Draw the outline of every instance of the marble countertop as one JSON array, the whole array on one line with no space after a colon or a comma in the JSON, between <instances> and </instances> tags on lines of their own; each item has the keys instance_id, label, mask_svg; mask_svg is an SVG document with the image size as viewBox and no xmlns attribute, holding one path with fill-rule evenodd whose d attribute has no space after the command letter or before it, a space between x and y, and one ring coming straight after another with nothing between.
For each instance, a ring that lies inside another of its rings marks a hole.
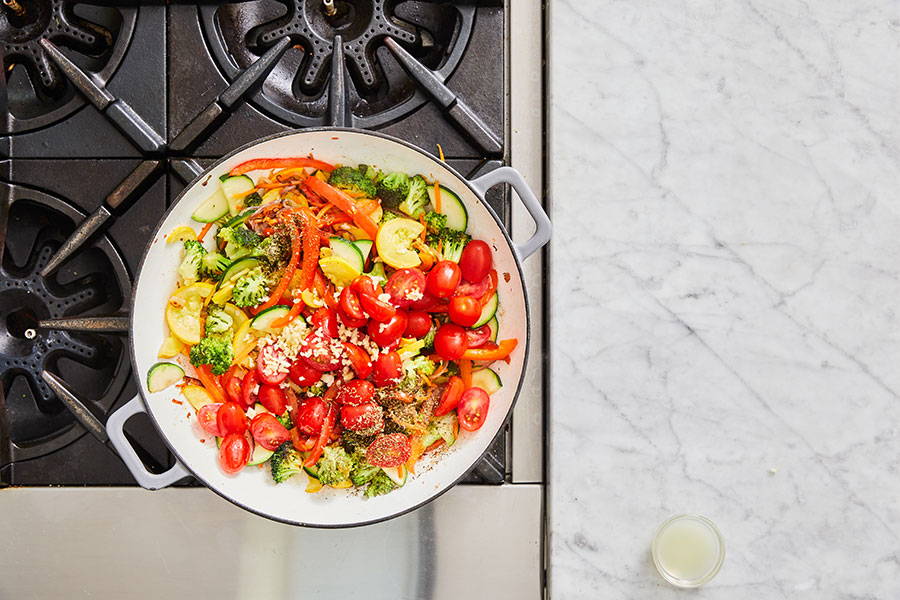
<instances>
[{"instance_id":1,"label":"marble countertop","mask_svg":"<svg viewBox=\"0 0 900 600\"><path fill-rule=\"evenodd\" d=\"M550 590L554 599L598 598L900 598L900 174L900 3L895 0L687 0L683 2L550 0L550 180L555 231L551 247L552 309L550 516ZM657 577L648 554L652 533L667 516L688 511L713 518L724 535L728 554L719 576L698 592L676 591Z\"/></svg>"}]
</instances>

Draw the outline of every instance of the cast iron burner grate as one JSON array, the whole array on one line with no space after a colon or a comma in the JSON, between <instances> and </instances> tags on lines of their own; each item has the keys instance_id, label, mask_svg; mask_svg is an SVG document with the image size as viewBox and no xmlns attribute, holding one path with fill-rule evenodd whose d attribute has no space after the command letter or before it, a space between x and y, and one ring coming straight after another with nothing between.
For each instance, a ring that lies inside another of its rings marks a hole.
<instances>
[{"instance_id":1,"label":"cast iron burner grate","mask_svg":"<svg viewBox=\"0 0 900 600\"><path fill-rule=\"evenodd\" d=\"M118 66L128 45L135 23L137 9L100 6L66 0L5 0L0 7L0 42L3 48L3 74L8 79L7 90L8 118L0 129L4 133L20 132L41 127L65 117L84 104L60 70L50 59L40 45L41 39L47 39L60 46L67 48L74 59L104 84Z\"/></svg>"},{"instance_id":2,"label":"cast iron burner grate","mask_svg":"<svg viewBox=\"0 0 900 600\"><path fill-rule=\"evenodd\" d=\"M254 104L271 115L297 125L316 126L329 124L329 102L327 90L341 74L331 72L335 37L340 36L345 68L349 74L347 95L352 122L346 124L366 128L374 128L394 121L412 112L428 101L389 52L381 46L387 37L400 43L422 64L446 77L455 69L461 59L473 27L475 7L417 0L365 0L353 2L334 0L334 15L328 16L324 0L258 0L201 7L204 32L219 66L230 79L280 39L288 36L295 45L283 58L266 81L262 93L255 96Z\"/></svg>"},{"instance_id":3,"label":"cast iron burner grate","mask_svg":"<svg viewBox=\"0 0 900 600\"><path fill-rule=\"evenodd\" d=\"M32 189L0 183L0 197L6 198L0 210L0 239L3 251L0 267L0 376L2 383L0 402L0 437L9 443L0 449L0 468L12 461L45 455L73 441L84 433L41 375L45 370L59 377L95 411L102 414L111 408L127 380L129 372L127 355L122 339L40 327L41 320L117 311L130 293L130 281L122 259L107 238L102 237L71 260L51 278L42 277L39 272L83 215L62 200Z\"/></svg>"}]
</instances>

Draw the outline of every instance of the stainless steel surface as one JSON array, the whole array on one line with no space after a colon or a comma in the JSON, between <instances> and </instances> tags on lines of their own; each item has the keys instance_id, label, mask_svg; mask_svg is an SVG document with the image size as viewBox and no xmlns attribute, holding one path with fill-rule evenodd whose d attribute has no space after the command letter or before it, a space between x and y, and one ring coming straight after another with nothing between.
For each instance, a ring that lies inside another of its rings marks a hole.
<instances>
[{"instance_id":1,"label":"stainless steel surface","mask_svg":"<svg viewBox=\"0 0 900 600\"><path fill-rule=\"evenodd\" d=\"M42 320L38 322L38 328L77 331L108 332L127 332L129 327L129 321L127 316L108 316L106 317L77 317Z\"/></svg>"},{"instance_id":2,"label":"stainless steel surface","mask_svg":"<svg viewBox=\"0 0 900 600\"><path fill-rule=\"evenodd\" d=\"M542 7L539 1L509 1L508 6L509 47L508 51L510 102L510 164L520 172L535 193L542 198L543 140L542 108L543 104L542 59L542 44L536 41L542 40ZM544 396L543 373L543 251L532 256L522 264L532 314L531 331L531 353L512 421L511 451L512 459L511 482L516 483L534 483L543 481L544 420L543 415ZM523 242L530 237L534 229L532 219L522 204L514 200L512 204L512 237L517 242Z\"/></svg>"},{"instance_id":3,"label":"stainless steel surface","mask_svg":"<svg viewBox=\"0 0 900 600\"><path fill-rule=\"evenodd\" d=\"M170 489L152 493L132 488L14 488L0 491L0 584L0 598L69 599L75 597L112 598L303 598L308 600L364 597L368 600L457 600L461 598L533 600L541 597L540 534L542 491L537 485L458 487L421 510L386 523L350 530L308 530L271 522L242 511L205 489Z\"/></svg>"},{"instance_id":4,"label":"stainless steel surface","mask_svg":"<svg viewBox=\"0 0 900 600\"><path fill-rule=\"evenodd\" d=\"M46 277L50 274L67 258L79 248L90 237L102 226L104 222L112 216L105 204L104 204L82 222L68 239L65 241L40 272L41 276Z\"/></svg>"},{"instance_id":5,"label":"stainless steel surface","mask_svg":"<svg viewBox=\"0 0 900 600\"><path fill-rule=\"evenodd\" d=\"M109 439L104 426L97 418L65 384L59 377L45 370L40 373L42 378L66 407L75 417L81 425L99 441L104 443Z\"/></svg>"}]
</instances>

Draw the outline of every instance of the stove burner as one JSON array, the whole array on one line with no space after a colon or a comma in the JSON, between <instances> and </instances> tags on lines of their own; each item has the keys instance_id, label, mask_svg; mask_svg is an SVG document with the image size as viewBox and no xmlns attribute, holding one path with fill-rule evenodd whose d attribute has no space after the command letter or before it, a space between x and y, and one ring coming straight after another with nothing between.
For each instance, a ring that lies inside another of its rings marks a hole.
<instances>
[{"instance_id":1,"label":"stove burner","mask_svg":"<svg viewBox=\"0 0 900 600\"><path fill-rule=\"evenodd\" d=\"M97 76L98 80L105 83L121 60L135 23L136 9L91 6L67 0L4 0L4 6L0 7L0 41L2 48L4 74L8 80L8 98L9 122L1 125L0 130L5 133L18 132L37 128L64 117L80 107L83 103L60 70L50 59L40 45L41 39L47 39L70 50L74 60Z\"/></svg>"},{"instance_id":2,"label":"stove burner","mask_svg":"<svg viewBox=\"0 0 900 600\"><path fill-rule=\"evenodd\" d=\"M107 238L102 238L69 261L54 278L43 278L38 274L59 244L83 215L63 201L37 191L0 183L0 193L10 199L0 208L0 236L3 252L0 268L0 411L0 467L10 462L47 454L73 441L84 433L41 376L42 370L54 373L93 405L97 413L106 413L121 392L129 373L127 353L122 339L88 333L42 328L40 321L78 315L113 312L121 308L130 291L130 282L122 260Z\"/></svg>"},{"instance_id":3,"label":"stove burner","mask_svg":"<svg viewBox=\"0 0 900 600\"><path fill-rule=\"evenodd\" d=\"M324 0L255 0L257 1L201 7L204 31L219 65L230 79L274 43L287 35L296 45L279 63L253 101L263 110L295 125L312 126L329 124L327 88L338 74L330 74L335 36L341 36L345 66L350 74L347 82L351 121L348 125L371 128L386 124L409 114L427 101L390 53L381 47L386 37L398 41L421 62L446 79L460 62L473 26L475 7L415 0L366 0L354 2L333 0L333 16Z\"/></svg>"}]
</instances>

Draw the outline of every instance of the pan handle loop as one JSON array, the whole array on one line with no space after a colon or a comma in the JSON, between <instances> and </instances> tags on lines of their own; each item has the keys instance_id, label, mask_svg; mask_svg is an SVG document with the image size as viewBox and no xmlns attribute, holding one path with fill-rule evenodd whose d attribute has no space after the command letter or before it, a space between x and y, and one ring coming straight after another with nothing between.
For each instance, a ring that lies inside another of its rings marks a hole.
<instances>
[{"instance_id":1,"label":"pan handle loop","mask_svg":"<svg viewBox=\"0 0 900 600\"><path fill-rule=\"evenodd\" d=\"M517 251L523 260L548 243L551 238L552 225L540 202L518 171L508 166L504 166L491 171L469 183L483 196L491 187L503 183L511 185L536 224L535 232L530 239L521 244L515 244Z\"/></svg>"},{"instance_id":2,"label":"pan handle loop","mask_svg":"<svg viewBox=\"0 0 900 600\"><path fill-rule=\"evenodd\" d=\"M124 435L124 423L137 413L146 412L140 395L136 395L133 399L109 416L106 426L110 440L116 449L119 455L140 486L149 490L155 490L167 487L190 474L177 460L173 467L163 473L155 474L148 471Z\"/></svg>"}]
</instances>

